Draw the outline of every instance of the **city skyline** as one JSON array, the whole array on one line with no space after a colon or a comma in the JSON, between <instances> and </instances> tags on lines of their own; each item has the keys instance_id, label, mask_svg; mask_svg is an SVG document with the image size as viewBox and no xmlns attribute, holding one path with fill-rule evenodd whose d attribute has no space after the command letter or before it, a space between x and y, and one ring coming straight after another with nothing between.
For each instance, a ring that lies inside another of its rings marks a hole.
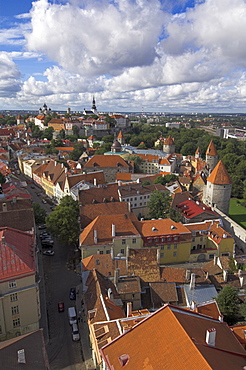
<instances>
[{"instance_id":1,"label":"city skyline","mask_svg":"<svg viewBox=\"0 0 246 370\"><path fill-rule=\"evenodd\" d=\"M15 109L36 110L45 103L53 110L65 110L69 106L73 112L91 108L92 96L95 96L98 111L114 111L129 112L133 111L160 112L208 112L229 113L246 112L245 104L246 94L246 46L244 40L246 28L246 4L244 0L182 0L174 1L144 0L121 0L115 1L99 0L40 0L36 1L0 0L0 38L1 42L0 61L0 110L10 110Z\"/></svg>"}]
</instances>

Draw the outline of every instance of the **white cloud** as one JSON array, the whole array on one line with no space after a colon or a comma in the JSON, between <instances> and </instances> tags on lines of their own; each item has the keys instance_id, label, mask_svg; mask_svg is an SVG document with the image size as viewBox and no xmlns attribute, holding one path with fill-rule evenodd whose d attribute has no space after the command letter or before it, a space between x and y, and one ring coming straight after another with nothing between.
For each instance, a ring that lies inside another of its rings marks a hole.
<instances>
[{"instance_id":1,"label":"white cloud","mask_svg":"<svg viewBox=\"0 0 246 370\"><path fill-rule=\"evenodd\" d=\"M21 83L19 79L20 77L20 72L17 67L16 65L6 53L2 52L0 52L0 96L3 97L14 97L18 91L20 91L21 87Z\"/></svg>"}]
</instances>

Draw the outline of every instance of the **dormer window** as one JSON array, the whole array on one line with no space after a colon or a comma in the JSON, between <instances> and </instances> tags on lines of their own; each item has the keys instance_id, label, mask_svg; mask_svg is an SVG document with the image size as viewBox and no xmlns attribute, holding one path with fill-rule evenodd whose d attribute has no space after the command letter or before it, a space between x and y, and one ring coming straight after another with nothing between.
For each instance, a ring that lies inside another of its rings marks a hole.
<instances>
[{"instance_id":1,"label":"dormer window","mask_svg":"<svg viewBox=\"0 0 246 370\"><path fill-rule=\"evenodd\" d=\"M128 363L130 358L129 355L125 354L124 354L120 356L119 359L120 364L123 368Z\"/></svg>"}]
</instances>

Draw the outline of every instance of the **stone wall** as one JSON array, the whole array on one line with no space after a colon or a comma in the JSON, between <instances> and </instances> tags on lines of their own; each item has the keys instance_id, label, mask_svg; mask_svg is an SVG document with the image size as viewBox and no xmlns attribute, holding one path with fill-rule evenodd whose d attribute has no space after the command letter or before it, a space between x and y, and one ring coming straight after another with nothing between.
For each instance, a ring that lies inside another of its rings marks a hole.
<instances>
[{"instance_id":1,"label":"stone wall","mask_svg":"<svg viewBox=\"0 0 246 370\"><path fill-rule=\"evenodd\" d=\"M239 225L228 216L224 213L215 207L214 210L215 211L220 215L223 222L224 229L228 232L234 237L236 245L240 250L241 252L246 253L246 230L242 227Z\"/></svg>"}]
</instances>

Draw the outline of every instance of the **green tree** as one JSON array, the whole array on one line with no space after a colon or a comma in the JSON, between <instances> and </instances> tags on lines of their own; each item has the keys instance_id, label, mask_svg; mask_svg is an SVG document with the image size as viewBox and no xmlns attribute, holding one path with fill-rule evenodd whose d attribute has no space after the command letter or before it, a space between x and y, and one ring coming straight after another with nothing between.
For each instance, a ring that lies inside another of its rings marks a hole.
<instances>
[{"instance_id":1,"label":"green tree","mask_svg":"<svg viewBox=\"0 0 246 370\"><path fill-rule=\"evenodd\" d=\"M77 137L78 139L79 133L79 127L77 125L73 125L72 127L73 135Z\"/></svg>"},{"instance_id":2,"label":"green tree","mask_svg":"<svg viewBox=\"0 0 246 370\"><path fill-rule=\"evenodd\" d=\"M161 192L156 190L151 194L150 199L148 203L149 211L149 216L152 220L152 218L158 219L156 218L167 218L169 212L171 200L172 199L168 192Z\"/></svg>"},{"instance_id":3,"label":"green tree","mask_svg":"<svg viewBox=\"0 0 246 370\"><path fill-rule=\"evenodd\" d=\"M134 154L132 154L127 156L126 157L125 161L133 161L134 163L134 172L136 173L140 173L142 172L141 168L140 168L143 161L142 157L139 156Z\"/></svg>"},{"instance_id":4,"label":"green tree","mask_svg":"<svg viewBox=\"0 0 246 370\"><path fill-rule=\"evenodd\" d=\"M105 122L109 123L110 127L115 127L116 123L116 120L112 117L107 114L105 118L104 119Z\"/></svg>"},{"instance_id":5,"label":"green tree","mask_svg":"<svg viewBox=\"0 0 246 370\"><path fill-rule=\"evenodd\" d=\"M48 127L50 128L46 128L41 134L41 138L43 139L45 138L49 140L52 140L53 136L54 128L52 127Z\"/></svg>"},{"instance_id":6,"label":"green tree","mask_svg":"<svg viewBox=\"0 0 246 370\"><path fill-rule=\"evenodd\" d=\"M4 175L0 172L0 184L4 184L6 181L6 179Z\"/></svg>"},{"instance_id":7,"label":"green tree","mask_svg":"<svg viewBox=\"0 0 246 370\"><path fill-rule=\"evenodd\" d=\"M78 241L80 229L79 220L78 222L79 214L79 205L78 201L74 201L71 196L66 196L61 199L60 203L48 217L46 217L46 222L47 228L51 234L56 236L62 244L66 244L71 245L78 246Z\"/></svg>"},{"instance_id":8,"label":"green tree","mask_svg":"<svg viewBox=\"0 0 246 370\"><path fill-rule=\"evenodd\" d=\"M172 175L159 176L154 180L154 184L159 184L159 183L163 185L166 185L168 183L173 182L177 180L177 177L178 176L170 174Z\"/></svg>"},{"instance_id":9,"label":"green tree","mask_svg":"<svg viewBox=\"0 0 246 370\"><path fill-rule=\"evenodd\" d=\"M43 224L45 223L46 213L45 209L44 209L37 203L33 203L33 208L34 212L35 222L37 225Z\"/></svg>"},{"instance_id":10,"label":"green tree","mask_svg":"<svg viewBox=\"0 0 246 370\"><path fill-rule=\"evenodd\" d=\"M232 175L232 191L231 196L237 198L242 199L244 195L244 184L242 180L239 177Z\"/></svg>"},{"instance_id":11,"label":"green tree","mask_svg":"<svg viewBox=\"0 0 246 370\"><path fill-rule=\"evenodd\" d=\"M62 139L65 139L66 136L64 128L63 130L62 128L59 132L58 137Z\"/></svg>"},{"instance_id":12,"label":"green tree","mask_svg":"<svg viewBox=\"0 0 246 370\"><path fill-rule=\"evenodd\" d=\"M82 143L77 143L74 146L74 150L70 153L69 158L75 161L76 161L80 158L81 154L85 151L85 149Z\"/></svg>"},{"instance_id":13,"label":"green tree","mask_svg":"<svg viewBox=\"0 0 246 370\"><path fill-rule=\"evenodd\" d=\"M112 143L108 142L110 143L105 143L100 146L96 151L95 154L102 155L107 152L111 151L111 149Z\"/></svg>"},{"instance_id":14,"label":"green tree","mask_svg":"<svg viewBox=\"0 0 246 370\"><path fill-rule=\"evenodd\" d=\"M229 285L226 285L220 292L217 297L216 300L218 305L221 312L224 316L224 320L230 325L231 325L237 321L236 316L238 312L238 295L237 290L233 287Z\"/></svg>"},{"instance_id":15,"label":"green tree","mask_svg":"<svg viewBox=\"0 0 246 370\"><path fill-rule=\"evenodd\" d=\"M176 222L181 222L182 216L182 212L177 208L170 207L169 214L169 218Z\"/></svg>"}]
</instances>

